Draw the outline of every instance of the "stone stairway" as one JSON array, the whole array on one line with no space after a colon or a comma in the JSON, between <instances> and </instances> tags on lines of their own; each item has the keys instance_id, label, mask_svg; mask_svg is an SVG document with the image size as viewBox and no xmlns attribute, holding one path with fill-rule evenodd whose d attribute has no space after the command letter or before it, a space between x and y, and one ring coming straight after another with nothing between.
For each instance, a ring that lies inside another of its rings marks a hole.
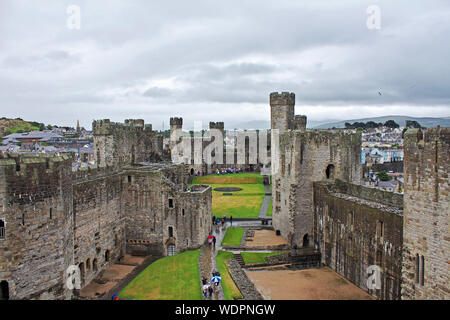
<instances>
[{"instance_id":1,"label":"stone stairway","mask_svg":"<svg viewBox=\"0 0 450 320\"><path fill-rule=\"evenodd\" d=\"M239 264L241 267L245 266L245 262L244 262L243 258L240 253L234 253L234 256L236 260Z\"/></svg>"}]
</instances>

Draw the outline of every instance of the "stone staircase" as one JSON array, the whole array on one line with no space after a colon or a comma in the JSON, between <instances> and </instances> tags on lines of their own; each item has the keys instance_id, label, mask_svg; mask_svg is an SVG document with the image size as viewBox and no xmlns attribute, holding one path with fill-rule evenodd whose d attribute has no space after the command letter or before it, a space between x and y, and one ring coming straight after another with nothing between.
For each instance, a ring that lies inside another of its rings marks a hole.
<instances>
[{"instance_id":1,"label":"stone staircase","mask_svg":"<svg viewBox=\"0 0 450 320\"><path fill-rule=\"evenodd\" d=\"M244 262L243 258L240 253L234 253L234 257L241 267L244 267L245 266L245 262Z\"/></svg>"}]
</instances>

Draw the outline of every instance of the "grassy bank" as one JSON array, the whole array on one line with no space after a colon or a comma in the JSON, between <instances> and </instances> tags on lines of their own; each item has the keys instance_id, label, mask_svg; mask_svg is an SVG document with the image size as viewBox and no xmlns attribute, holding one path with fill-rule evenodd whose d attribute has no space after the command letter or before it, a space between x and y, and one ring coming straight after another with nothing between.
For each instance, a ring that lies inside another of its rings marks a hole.
<instances>
[{"instance_id":1,"label":"grassy bank","mask_svg":"<svg viewBox=\"0 0 450 320\"><path fill-rule=\"evenodd\" d=\"M202 294L199 280L200 276L198 264L199 250L188 251L172 256L165 257L156 261L145 269L122 290L119 294L119 298L138 300L202 300Z\"/></svg>"}]
</instances>

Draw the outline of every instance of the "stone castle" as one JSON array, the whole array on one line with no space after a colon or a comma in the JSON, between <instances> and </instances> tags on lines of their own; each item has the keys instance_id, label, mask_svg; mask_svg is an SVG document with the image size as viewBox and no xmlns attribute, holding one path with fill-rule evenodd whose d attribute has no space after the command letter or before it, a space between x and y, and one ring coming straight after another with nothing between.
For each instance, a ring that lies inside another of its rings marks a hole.
<instances>
[{"instance_id":1,"label":"stone castle","mask_svg":"<svg viewBox=\"0 0 450 320\"><path fill-rule=\"evenodd\" d=\"M0 221L3 227L0 240L0 277L3 298L16 299L70 299L73 292L66 287L66 270L71 265L79 266L83 288L102 271L125 254L163 256L202 246L211 228L211 187L200 185L187 189L190 175L186 166L172 164L163 150L162 137L142 120L126 120L125 124L113 123L107 120L93 122L97 169L87 168L72 171L72 158L67 155L56 156L6 155L0 162Z\"/></svg>"},{"instance_id":2,"label":"stone castle","mask_svg":"<svg viewBox=\"0 0 450 320\"><path fill-rule=\"evenodd\" d=\"M212 191L210 186L196 185L189 188L194 172L209 173L228 164L227 153L235 159L231 166L257 170L268 163L261 163L260 153L268 151L271 157L273 221L273 228L292 245L304 250L320 251L321 262L380 299L449 299L449 180L450 128L409 129L405 135L405 195L360 186L361 171L360 160L361 138L358 133L341 130L306 130L306 116L294 115L295 94L274 92L270 94L271 122L271 136L267 150L262 149L258 140L258 163L250 160L254 151L245 145L245 150L232 149L229 153L223 141L219 141L212 151L216 158L212 163L206 162L204 154L195 154L195 143L207 147L209 143L199 139L190 140L188 162L178 164L171 161L178 139L175 134L176 129L182 129L183 118L171 118L170 150L165 150L162 136L141 120L126 120L124 124L102 120L93 122L95 155L97 167L72 170L72 158L67 155L5 155L0 160L0 298L19 299L70 299L74 294L66 285L68 266L80 267L83 287L124 254L164 256L199 247L203 244L211 228ZM367 271L374 264L379 270L379 283L368 288ZM210 128L225 132L223 122L210 122ZM236 161L240 151L245 154L245 162ZM201 163L193 163L196 156Z\"/></svg>"},{"instance_id":3,"label":"stone castle","mask_svg":"<svg viewBox=\"0 0 450 320\"><path fill-rule=\"evenodd\" d=\"M321 252L321 262L380 299L450 299L449 264L450 260L449 205L450 128L421 129L410 129L406 132L404 141L405 163L405 191L403 195L360 186L361 170L360 162L361 140L360 134L339 130L306 130L306 117L294 115L295 95L287 92L270 94L272 145L279 140L279 153L272 152L273 227L294 246L307 249L312 247ZM379 284L368 287L368 268L375 265L379 270ZM275 131L280 137L274 139Z\"/></svg>"}]
</instances>

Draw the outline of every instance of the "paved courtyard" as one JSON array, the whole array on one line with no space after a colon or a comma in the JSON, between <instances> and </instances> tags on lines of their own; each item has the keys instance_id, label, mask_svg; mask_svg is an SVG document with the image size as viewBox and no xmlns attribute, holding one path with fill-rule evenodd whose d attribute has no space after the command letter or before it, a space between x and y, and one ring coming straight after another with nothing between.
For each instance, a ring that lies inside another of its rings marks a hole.
<instances>
[{"instance_id":1,"label":"paved courtyard","mask_svg":"<svg viewBox=\"0 0 450 320\"><path fill-rule=\"evenodd\" d=\"M322 267L317 269L297 270L252 271L246 271L247 276L254 284L257 290L263 295L264 299L279 300L369 300L374 298L370 295L341 276L328 267Z\"/></svg>"}]
</instances>

